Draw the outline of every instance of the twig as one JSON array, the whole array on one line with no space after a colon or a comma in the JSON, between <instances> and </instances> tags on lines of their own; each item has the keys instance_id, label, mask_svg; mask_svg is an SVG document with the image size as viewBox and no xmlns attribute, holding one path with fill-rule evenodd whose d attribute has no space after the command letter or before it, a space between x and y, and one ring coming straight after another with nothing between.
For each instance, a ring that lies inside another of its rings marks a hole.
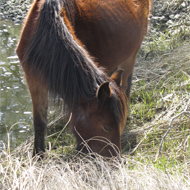
<instances>
[{"instance_id":1,"label":"twig","mask_svg":"<svg viewBox=\"0 0 190 190\"><path fill-rule=\"evenodd\" d=\"M133 155L135 152L146 138L147 136L147 134L149 134L153 128L151 126L151 129L146 133L145 133L143 138L138 144L129 154L129 155Z\"/></svg>"},{"instance_id":2,"label":"twig","mask_svg":"<svg viewBox=\"0 0 190 190\"><path fill-rule=\"evenodd\" d=\"M8 129L10 130L5 129L7 130L7 151L9 154L10 156L10 133L13 127L14 127L19 124L23 124L30 125L28 123L24 122L18 122L14 124Z\"/></svg>"},{"instance_id":3,"label":"twig","mask_svg":"<svg viewBox=\"0 0 190 190\"><path fill-rule=\"evenodd\" d=\"M171 129L172 122L179 117L184 114L190 114L190 111L187 111L189 104L190 100L189 100L186 107L185 107L184 111L183 111L177 115L173 117L172 118L170 121L168 128L161 141L160 147L158 151L156 156L155 161L157 161L158 157L162 150L164 141L165 141L166 136L167 136Z\"/></svg>"},{"instance_id":4,"label":"twig","mask_svg":"<svg viewBox=\"0 0 190 190\"><path fill-rule=\"evenodd\" d=\"M81 153L84 147L87 147L85 148L89 151L87 152L93 152L89 145L88 144L83 138L77 130L75 126L74 125L74 129L77 134L81 139L84 145L80 151L77 153ZM77 154L77 155L78 155L79 154Z\"/></svg>"},{"instance_id":5,"label":"twig","mask_svg":"<svg viewBox=\"0 0 190 190\"><path fill-rule=\"evenodd\" d=\"M48 128L52 127L54 125L64 118L67 114L63 115L63 113L62 113L52 121L47 125Z\"/></svg>"}]
</instances>

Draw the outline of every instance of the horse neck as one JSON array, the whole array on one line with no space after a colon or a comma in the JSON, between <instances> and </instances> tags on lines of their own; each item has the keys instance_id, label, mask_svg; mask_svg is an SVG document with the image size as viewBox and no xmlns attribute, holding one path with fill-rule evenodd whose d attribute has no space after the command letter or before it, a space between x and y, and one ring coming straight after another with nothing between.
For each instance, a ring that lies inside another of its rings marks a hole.
<instances>
[{"instance_id":1,"label":"horse neck","mask_svg":"<svg viewBox=\"0 0 190 190\"><path fill-rule=\"evenodd\" d=\"M25 57L26 59L25 63L30 69L36 77L41 77L44 79L44 83L48 85L48 90L57 98L57 94L61 97L70 109L77 103L78 103L81 98L87 101L95 97L98 86L108 78L102 69L98 67L83 46L82 46L72 30L72 27L67 23L67 18L58 0L52 1L47 0L43 5L39 17L37 27L36 27L34 36L32 38Z\"/></svg>"}]
</instances>

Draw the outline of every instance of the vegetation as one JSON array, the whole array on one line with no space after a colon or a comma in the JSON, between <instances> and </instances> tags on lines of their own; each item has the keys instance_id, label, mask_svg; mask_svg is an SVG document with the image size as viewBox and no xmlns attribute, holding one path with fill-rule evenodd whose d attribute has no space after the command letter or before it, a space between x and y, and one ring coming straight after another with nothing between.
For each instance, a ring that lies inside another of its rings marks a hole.
<instances>
[{"instance_id":1,"label":"vegetation","mask_svg":"<svg viewBox=\"0 0 190 190\"><path fill-rule=\"evenodd\" d=\"M75 143L71 134L66 126L62 128L65 124L59 122L63 117L58 117L49 124L49 134L54 134L47 138L47 145L48 149L45 158L39 161L31 158L32 146L32 138L22 144L16 149L12 151L7 146L0 154L0 189L78 189L137 189L141 190L146 189L159 189L184 190L190 188L190 81L190 56L189 52L190 46L190 29L187 23L190 19L187 16L183 23L172 28L163 27L163 25L159 25L156 29L151 28L149 34L146 38L138 55L137 62L134 72L130 104L130 111L126 127L122 137L123 158L119 159L114 158L106 160L98 155L94 158L89 155L82 155L75 151ZM168 9L174 2L178 7L184 2L190 3L188 1L174 0L167 3ZM162 31L158 33L154 31Z\"/></svg>"}]
</instances>

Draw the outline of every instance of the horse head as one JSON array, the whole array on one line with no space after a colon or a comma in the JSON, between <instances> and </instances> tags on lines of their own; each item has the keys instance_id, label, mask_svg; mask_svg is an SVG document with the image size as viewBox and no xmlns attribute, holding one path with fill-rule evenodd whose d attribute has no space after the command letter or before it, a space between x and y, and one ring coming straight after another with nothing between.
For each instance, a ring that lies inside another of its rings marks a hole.
<instances>
[{"instance_id":1,"label":"horse head","mask_svg":"<svg viewBox=\"0 0 190 190\"><path fill-rule=\"evenodd\" d=\"M125 124L127 112L126 103L126 96L124 92L121 87L122 82L121 78L123 70L116 70L112 75L110 79L99 86L96 91L96 97L95 97L87 103L82 100L79 105L76 105L72 111L73 115L72 114L71 127L73 132L77 140L77 149L86 152L95 152L101 155L106 157L115 156L119 154L121 150L121 133L123 128Z\"/></svg>"}]
</instances>

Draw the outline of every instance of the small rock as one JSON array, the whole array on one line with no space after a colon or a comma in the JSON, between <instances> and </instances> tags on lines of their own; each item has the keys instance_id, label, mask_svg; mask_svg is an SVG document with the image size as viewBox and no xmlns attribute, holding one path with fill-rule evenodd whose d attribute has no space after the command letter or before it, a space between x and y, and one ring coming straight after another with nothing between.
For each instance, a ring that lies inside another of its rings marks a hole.
<instances>
[{"instance_id":1,"label":"small rock","mask_svg":"<svg viewBox=\"0 0 190 190\"><path fill-rule=\"evenodd\" d=\"M174 17L174 19L179 19L180 18L180 14L176 14Z\"/></svg>"},{"instance_id":2,"label":"small rock","mask_svg":"<svg viewBox=\"0 0 190 190\"><path fill-rule=\"evenodd\" d=\"M181 5L181 8L185 8L186 7L186 3L184 1Z\"/></svg>"},{"instance_id":3,"label":"small rock","mask_svg":"<svg viewBox=\"0 0 190 190\"><path fill-rule=\"evenodd\" d=\"M190 26L190 21L189 21L185 23L186 26Z\"/></svg>"},{"instance_id":4,"label":"small rock","mask_svg":"<svg viewBox=\"0 0 190 190\"><path fill-rule=\"evenodd\" d=\"M174 18L174 14L170 14L172 15L169 15L169 18L173 20Z\"/></svg>"},{"instance_id":5,"label":"small rock","mask_svg":"<svg viewBox=\"0 0 190 190\"><path fill-rule=\"evenodd\" d=\"M160 16L160 21L163 23L165 23L169 20L164 16L162 16L161 18Z\"/></svg>"},{"instance_id":6,"label":"small rock","mask_svg":"<svg viewBox=\"0 0 190 190\"><path fill-rule=\"evenodd\" d=\"M170 26L174 24L172 20L168 20L166 24L168 26Z\"/></svg>"}]
</instances>

